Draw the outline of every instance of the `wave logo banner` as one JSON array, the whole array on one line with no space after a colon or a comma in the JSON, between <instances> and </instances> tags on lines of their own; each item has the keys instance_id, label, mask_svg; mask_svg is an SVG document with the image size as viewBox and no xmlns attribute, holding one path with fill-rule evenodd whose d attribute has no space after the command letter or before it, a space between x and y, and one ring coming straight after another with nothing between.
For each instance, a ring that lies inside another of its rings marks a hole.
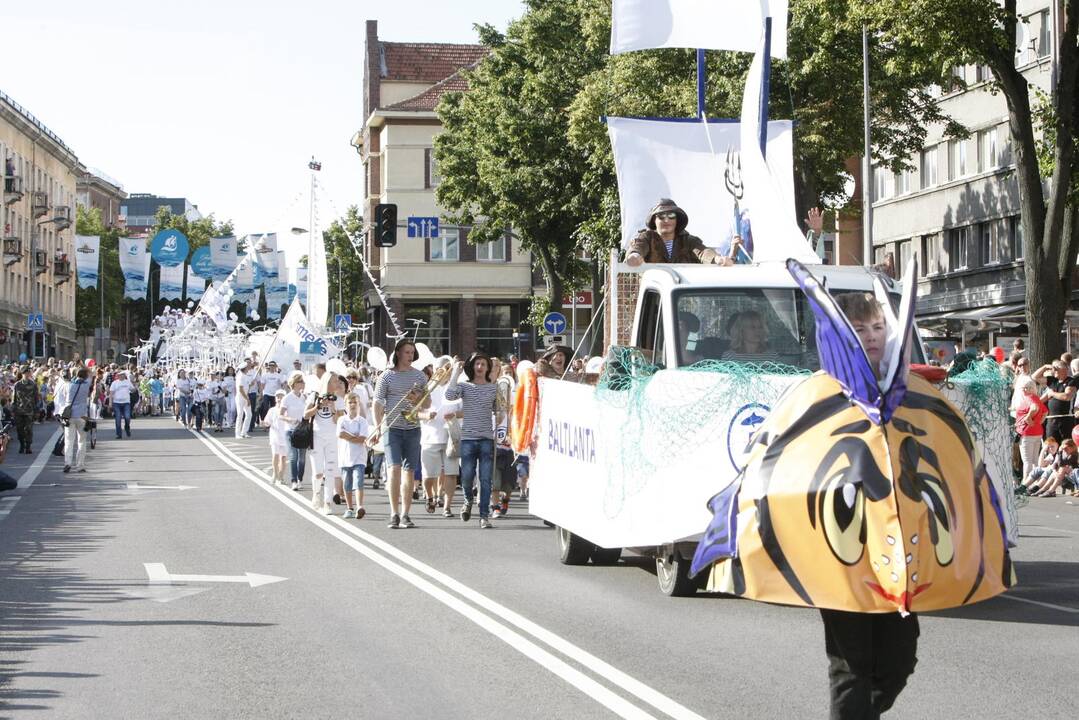
<instances>
[{"instance_id":1,"label":"wave logo banner","mask_svg":"<svg viewBox=\"0 0 1079 720\"><path fill-rule=\"evenodd\" d=\"M83 288L98 288L100 236L87 236L75 235L75 256L78 287Z\"/></svg>"},{"instance_id":2,"label":"wave logo banner","mask_svg":"<svg viewBox=\"0 0 1079 720\"><path fill-rule=\"evenodd\" d=\"M162 266L160 270L159 289L159 298L162 300L179 300L182 298L185 275L185 266L183 264L175 266Z\"/></svg>"},{"instance_id":3,"label":"wave logo banner","mask_svg":"<svg viewBox=\"0 0 1079 720\"><path fill-rule=\"evenodd\" d=\"M229 237L211 238L210 243L210 250L212 263L213 281L218 282L225 281L236 267L239 261L237 250L236 237L228 236Z\"/></svg>"},{"instance_id":4,"label":"wave logo banner","mask_svg":"<svg viewBox=\"0 0 1079 720\"><path fill-rule=\"evenodd\" d=\"M156 234L151 243L151 256L160 266L173 267L183 264L187 259L189 245L187 237L177 229L167 229Z\"/></svg>"},{"instance_id":5,"label":"wave logo banner","mask_svg":"<svg viewBox=\"0 0 1079 720\"><path fill-rule=\"evenodd\" d=\"M125 282L124 298L135 300L144 299L147 295L148 284L147 277L148 259L145 240L141 238L120 238L118 247L119 253L119 262Z\"/></svg>"},{"instance_id":6,"label":"wave logo banner","mask_svg":"<svg viewBox=\"0 0 1079 720\"><path fill-rule=\"evenodd\" d=\"M213 274L213 266L211 254L211 248L208 246L204 246L194 251L191 257L189 265L194 274L203 279L211 279Z\"/></svg>"}]
</instances>

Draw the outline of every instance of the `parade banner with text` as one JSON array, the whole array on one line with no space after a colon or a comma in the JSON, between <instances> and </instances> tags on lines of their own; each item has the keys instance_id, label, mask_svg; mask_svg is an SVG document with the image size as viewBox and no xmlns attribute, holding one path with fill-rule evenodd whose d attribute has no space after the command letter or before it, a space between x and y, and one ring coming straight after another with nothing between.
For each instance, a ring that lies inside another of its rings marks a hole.
<instances>
[{"instance_id":1,"label":"parade banner with text","mask_svg":"<svg viewBox=\"0 0 1079 720\"><path fill-rule=\"evenodd\" d=\"M83 288L97 288L99 273L99 258L100 236L87 236L75 235L75 244L76 267L78 287Z\"/></svg>"},{"instance_id":2,"label":"parade banner with text","mask_svg":"<svg viewBox=\"0 0 1079 720\"><path fill-rule=\"evenodd\" d=\"M145 238L119 238L119 261L122 273L125 280L124 298L134 300L145 299L147 295L147 278L146 271L148 263Z\"/></svg>"},{"instance_id":3,"label":"parade banner with text","mask_svg":"<svg viewBox=\"0 0 1079 720\"><path fill-rule=\"evenodd\" d=\"M211 238L210 243L210 248L213 272L213 281L218 282L224 281L235 268L239 260L236 250L236 237Z\"/></svg>"}]
</instances>

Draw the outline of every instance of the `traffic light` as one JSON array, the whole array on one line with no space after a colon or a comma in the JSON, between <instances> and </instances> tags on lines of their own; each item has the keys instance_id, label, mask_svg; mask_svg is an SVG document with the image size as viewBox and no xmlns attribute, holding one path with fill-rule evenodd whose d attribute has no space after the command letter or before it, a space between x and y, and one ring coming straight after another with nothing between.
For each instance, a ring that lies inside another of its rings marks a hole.
<instances>
[{"instance_id":1,"label":"traffic light","mask_svg":"<svg viewBox=\"0 0 1079 720\"><path fill-rule=\"evenodd\" d=\"M375 208L374 219L375 245L379 247L392 247L396 245L397 216L397 204L379 204Z\"/></svg>"}]
</instances>

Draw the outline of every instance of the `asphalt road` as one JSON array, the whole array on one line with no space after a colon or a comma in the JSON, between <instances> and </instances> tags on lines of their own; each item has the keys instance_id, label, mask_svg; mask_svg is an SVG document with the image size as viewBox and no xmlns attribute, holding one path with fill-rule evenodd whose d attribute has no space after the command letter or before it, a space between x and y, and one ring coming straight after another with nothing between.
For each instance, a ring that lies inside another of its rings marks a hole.
<instances>
[{"instance_id":1,"label":"asphalt road","mask_svg":"<svg viewBox=\"0 0 1079 720\"><path fill-rule=\"evenodd\" d=\"M560 566L554 533L517 504L490 532L414 508L415 530L388 530L385 491L367 491L368 518L358 521L317 515L306 506L308 494L270 487L262 473L269 463L265 433L239 442L224 434L198 438L170 420L138 420L133 440L115 441L107 431L81 475L63 475L57 458L10 455L3 469L22 480L18 490L0 495L0 717L25 718L337 718L584 718L623 717L726 718L827 717L827 693L822 631L817 613L716 596L670 599L658 593L652 562L629 555L615 567ZM1021 584L1006 596L962 610L923 615L918 668L889 718L1072 718L1079 655L1079 499L1035 500L1021 510L1022 542L1014 554Z\"/></svg>"}]
</instances>

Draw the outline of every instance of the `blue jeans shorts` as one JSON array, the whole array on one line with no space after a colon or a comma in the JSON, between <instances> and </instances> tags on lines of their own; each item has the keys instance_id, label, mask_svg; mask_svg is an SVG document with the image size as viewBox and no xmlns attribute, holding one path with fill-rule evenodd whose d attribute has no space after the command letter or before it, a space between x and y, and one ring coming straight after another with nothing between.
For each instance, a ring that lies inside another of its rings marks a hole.
<instances>
[{"instance_id":1,"label":"blue jeans shorts","mask_svg":"<svg viewBox=\"0 0 1079 720\"><path fill-rule=\"evenodd\" d=\"M364 485L365 465L357 465L355 466L345 466L340 468L343 477L344 487L345 491L349 493L356 491L364 491Z\"/></svg>"},{"instance_id":2,"label":"blue jeans shorts","mask_svg":"<svg viewBox=\"0 0 1079 720\"><path fill-rule=\"evenodd\" d=\"M390 427L385 442L386 463L391 467L397 465L418 473L421 467L420 459L421 455L421 432L419 428L404 430Z\"/></svg>"}]
</instances>

